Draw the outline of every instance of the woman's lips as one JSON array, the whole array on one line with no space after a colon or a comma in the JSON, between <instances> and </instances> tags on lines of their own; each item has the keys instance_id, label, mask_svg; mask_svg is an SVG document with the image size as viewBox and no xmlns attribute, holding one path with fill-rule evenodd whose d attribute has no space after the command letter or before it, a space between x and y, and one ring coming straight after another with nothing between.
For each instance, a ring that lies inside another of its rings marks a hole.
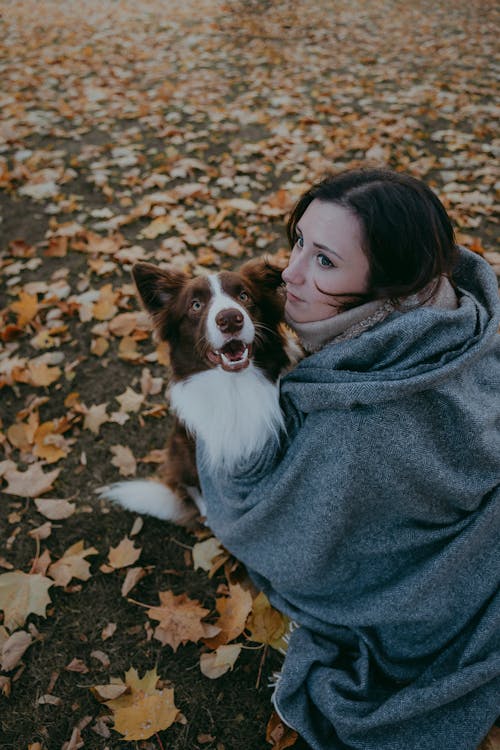
<instances>
[{"instance_id":1,"label":"woman's lips","mask_svg":"<svg viewBox=\"0 0 500 750\"><path fill-rule=\"evenodd\" d=\"M286 292L287 300L291 302L303 302L303 300L295 295L291 291L287 289Z\"/></svg>"}]
</instances>

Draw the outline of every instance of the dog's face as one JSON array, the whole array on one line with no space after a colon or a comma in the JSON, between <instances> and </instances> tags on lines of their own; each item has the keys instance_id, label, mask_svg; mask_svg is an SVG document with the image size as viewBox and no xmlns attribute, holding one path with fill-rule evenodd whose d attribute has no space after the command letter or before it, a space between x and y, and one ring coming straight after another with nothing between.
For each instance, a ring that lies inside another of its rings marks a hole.
<instances>
[{"instance_id":1,"label":"dog's face","mask_svg":"<svg viewBox=\"0 0 500 750\"><path fill-rule=\"evenodd\" d=\"M274 378L274 368L269 361L270 348L280 338L279 327L283 314L284 300L278 289L282 282L280 269L260 258L245 263L237 272L226 271L202 277L192 278L177 270L165 270L148 263L137 263L133 269L133 275L140 298L153 319L158 335L170 345L174 377L181 378L211 368L219 367L228 372L243 371L253 360Z\"/></svg>"}]
</instances>

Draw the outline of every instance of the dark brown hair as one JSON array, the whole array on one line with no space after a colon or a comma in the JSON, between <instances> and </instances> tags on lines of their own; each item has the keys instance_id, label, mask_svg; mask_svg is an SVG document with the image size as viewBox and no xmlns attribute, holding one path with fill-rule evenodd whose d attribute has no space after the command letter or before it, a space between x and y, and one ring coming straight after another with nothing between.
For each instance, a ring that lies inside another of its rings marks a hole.
<instances>
[{"instance_id":1,"label":"dark brown hair","mask_svg":"<svg viewBox=\"0 0 500 750\"><path fill-rule=\"evenodd\" d=\"M409 175L382 169L355 169L328 176L308 189L300 198L292 211L287 224L287 235L291 248L295 244L297 224L312 200L335 203L353 212L360 220L364 237L364 248L370 267L369 287L365 294L345 304L343 310L369 300L387 298L397 303L399 299L427 289L421 304L431 297L442 274L450 279L457 259L456 243L452 225L444 207L432 190L423 182Z\"/></svg>"}]
</instances>

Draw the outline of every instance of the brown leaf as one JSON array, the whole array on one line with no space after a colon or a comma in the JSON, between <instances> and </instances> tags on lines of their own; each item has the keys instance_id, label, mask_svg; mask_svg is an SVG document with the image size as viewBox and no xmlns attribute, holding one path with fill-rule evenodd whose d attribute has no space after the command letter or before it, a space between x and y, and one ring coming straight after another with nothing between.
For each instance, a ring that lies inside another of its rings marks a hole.
<instances>
[{"instance_id":1,"label":"brown leaf","mask_svg":"<svg viewBox=\"0 0 500 750\"><path fill-rule=\"evenodd\" d=\"M132 540L127 537L121 540L118 546L114 548L110 547L108 558L110 566L115 569L126 567L135 563L138 559L142 551L142 548L135 548L133 540Z\"/></svg>"},{"instance_id":2,"label":"brown leaf","mask_svg":"<svg viewBox=\"0 0 500 750\"><path fill-rule=\"evenodd\" d=\"M288 726L284 724L276 712L273 712L269 720L266 730L266 741L272 745L272 750L286 750L286 748L292 747L297 742L298 734Z\"/></svg>"},{"instance_id":3,"label":"brown leaf","mask_svg":"<svg viewBox=\"0 0 500 750\"><path fill-rule=\"evenodd\" d=\"M84 674L90 671L88 667L83 660L77 658L73 658L72 661L65 666L65 670L68 671L80 673Z\"/></svg>"},{"instance_id":4,"label":"brown leaf","mask_svg":"<svg viewBox=\"0 0 500 750\"><path fill-rule=\"evenodd\" d=\"M84 549L84 541L80 540L67 549L62 557L56 562L51 565L48 570L48 575L54 579L55 585L62 586L66 586L72 578L76 578L85 581L90 578L90 563L85 558L90 555L98 554L98 551L92 547Z\"/></svg>"},{"instance_id":5,"label":"brown leaf","mask_svg":"<svg viewBox=\"0 0 500 750\"><path fill-rule=\"evenodd\" d=\"M96 435L99 434L99 431L102 424L110 420L106 412L107 402L97 405L93 405L85 410L85 416L83 425L84 429L88 429Z\"/></svg>"},{"instance_id":6,"label":"brown leaf","mask_svg":"<svg viewBox=\"0 0 500 750\"><path fill-rule=\"evenodd\" d=\"M133 568L129 568L121 588L121 592L122 596L127 596L133 587L146 575L146 571L141 567L135 567Z\"/></svg>"},{"instance_id":7,"label":"brown leaf","mask_svg":"<svg viewBox=\"0 0 500 750\"><path fill-rule=\"evenodd\" d=\"M232 644L230 645L221 645L213 652L201 655L200 660L200 668L202 673L207 677L211 679L216 679L232 669L241 651L242 644Z\"/></svg>"},{"instance_id":8,"label":"brown leaf","mask_svg":"<svg viewBox=\"0 0 500 750\"><path fill-rule=\"evenodd\" d=\"M202 619L209 614L209 610L202 607L197 600L189 599L185 593L176 596L170 591L159 592L161 605L147 610L147 614L151 619L160 621L154 632L154 637L164 645L169 644L175 652L179 646L188 642L197 642L207 636L207 623L203 623Z\"/></svg>"},{"instance_id":9,"label":"brown leaf","mask_svg":"<svg viewBox=\"0 0 500 750\"><path fill-rule=\"evenodd\" d=\"M119 469L120 476L135 476L137 469L137 464L132 452L128 446L120 445L110 446L110 449L113 454L113 457L110 462Z\"/></svg>"},{"instance_id":10,"label":"brown leaf","mask_svg":"<svg viewBox=\"0 0 500 750\"><path fill-rule=\"evenodd\" d=\"M217 609L220 615L219 619L215 623L220 629L220 633L213 638L207 639L204 642L211 648L216 648L221 645L226 644L233 640L243 632L247 618L252 608L252 598L251 594L238 584L229 584L229 596L217 599Z\"/></svg>"},{"instance_id":11,"label":"brown leaf","mask_svg":"<svg viewBox=\"0 0 500 750\"><path fill-rule=\"evenodd\" d=\"M277 610L273 608L264 593L260 592L253 601L252 610L247 620L246 627L250 634L249 636L252 641L269 645L278 650L284 648L286 644L283 638L289 627L289 619Z\"/></svg>"},{"instance_id":12,"label":"brown leaf","mask_svg":"<svg viewBox=\"0 0 500 750\"><path fill-rule=\"evenodd\" d=\"M108 639L113 636L117 628L117 624L113 622L109 622L103 629L101 633L101 637L103 641Z\"/></svg>"},{"instance_id":13,"label":"brown leaf","mask_svg":"<svg viewBox=\"0 0 500 750\"><path fill-rule=\"evenodd\" d=\"M36 498L34 502L39 513L51 520L60 520L70 517L75 512L76 506L66 500L62 499Z\"/></svg>"},{"instance_id":14,"label":"brown leaf","mask_svg":"<svg viewBox=\"0 0 500 750\"><path fill-rule=\"evenodd\" d=\"M4 610L4 625L7 630L12 630L23 626L29 614L33 613L45 617L45 610L50 601L48 590L54 583L44 576L38 574L30 575L17 570L0 575L0 610Z\"/></svg>"},{"instance_id":15,"label":"brown leaf","mask_svg":"<svg viewBox=\"0 0 500 750\"><path fill-rule=\"evenodd\" d=\"M23 497L28 497L33 498L43 494L52 489L53 484L62 469L56 469L45 474L40 463L36 463L31 465L29 469L24 472L20 472L14 469L9 469L3 474L8 483L8 487L4 489L5 493Z\"/></svg>"},{"instance_id":16,"label":"brown leaf","mask_svg":"<svg viewBox=\"0 0 500 750\"><path fill-rule=\"evenodd\" d=\"M13 670L18 664L26 650L31 644L33 639L30 634L23 630L19 630L11 635L2 645L0 664L0 669L7 672Z\"/></svg>"},{"instance_id":17,"label":"brown leaf","mask_svg":"<svg viewBox=\"0 0 500 750\"><path fill-rule=\"evenodd\" d=\"M36 294L34 295L29 294L22 290L19 295L19 301L12 303L11 310L18 315L17 324L19 327L23 327L34 319L38 313L39 307Z\"/></svg>"}]
</instances>

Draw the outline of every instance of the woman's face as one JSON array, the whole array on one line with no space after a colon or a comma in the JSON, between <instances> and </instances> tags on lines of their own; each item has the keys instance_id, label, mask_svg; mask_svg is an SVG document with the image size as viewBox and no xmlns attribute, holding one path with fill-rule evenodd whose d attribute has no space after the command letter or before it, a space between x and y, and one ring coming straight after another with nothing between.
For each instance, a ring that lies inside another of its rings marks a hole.
<instances>
[{"instance_id":1,"label":"woman's face","mask_svg":"<svg viewBox=\"0 0 500 750\"><path fill-rule=\"evenodd\" d=\"M315 199L310 204L297 224L295 241L288 266L282 275L285 282L287 295L285 309L288 316L297 323L318 321L334 316L351 295L356 295L366 292L368 287L369 267L368 259L362 249L363 236L361 223L355 214L340 205Z\"/></svg>"}]
</instances>

